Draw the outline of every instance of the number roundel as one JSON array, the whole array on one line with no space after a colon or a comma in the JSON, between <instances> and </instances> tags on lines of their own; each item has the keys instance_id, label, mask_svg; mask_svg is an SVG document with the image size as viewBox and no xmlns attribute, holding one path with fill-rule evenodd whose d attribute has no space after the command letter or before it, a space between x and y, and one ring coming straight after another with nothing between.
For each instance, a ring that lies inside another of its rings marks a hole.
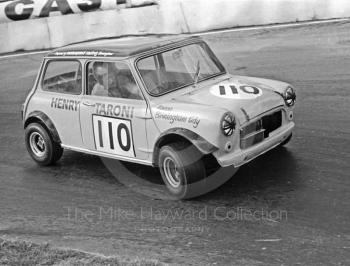
<instances>
[{"instance_id":1,"label":"number roundel","mask_svg":"<svg viewBox=\"0 0 350 266\"><path fill-rule=\"evenodd\" d=\"M259 88L255 86L247 85L239 85L231 83L222 83L212 87L210 91L214 95L222 98L235 99L254 99L262 95L262 90Z\"/></svg>"},{"instance_id":2,"label":"number roundel","mask_svg":"<svg viewBox=\"0 0 350 266\"><path fill-rule=\"evenodd\" d=\"M126 152L130 150L131 144L130 132L128 128L125 124L120 123L118 126L117 131L118 142L122 150L126 151ZM125 137L124 138L126 140L123 140L123 135L123 132Z\"/></svg>"},{"instance_id":3,"label":"number roundel","mask_svg":"<svg viewBox=\"0 0 350 266\"><path fill-rule=\"evenodd\" d=\"M94 134L96 150L99 151L118 155L130 157L135 157L133 142L132 134L131 121L117 118L100 116L98 115L93 115L93 120Z\"/></svg>"}]
</instances>

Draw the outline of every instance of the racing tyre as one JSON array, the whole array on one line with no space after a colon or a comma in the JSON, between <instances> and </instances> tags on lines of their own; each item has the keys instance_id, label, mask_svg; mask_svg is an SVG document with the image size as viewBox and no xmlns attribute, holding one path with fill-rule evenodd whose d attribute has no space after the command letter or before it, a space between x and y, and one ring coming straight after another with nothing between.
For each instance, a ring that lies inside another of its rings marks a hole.
<instances>
[{"instance_id":1,"label":"racing tyre","mask_svg":"<svg viewBox=\"0 0 350 266\"><path fill-rule=\"evenodd\" d=\"M292 138L292 134L291 134L278 146L282 147L288 144Z\"/></svg>"},{"instance_id":2,"label":"racing tyre","mask_svg":"<svg viewBox=\"0 0 350 266\"><path fill-rule=\"evenodd\" d=\"M160 150L158 161L158 164L162 178L170 194L177 199L190 198L196 188L198 190L196 182L205 178L206 174L204 163L201 159L202 155L195 147L184 143L174 143L172 144L163 146Z\"/></svg>"},{"instance_id":3,"label":"racing tyre","mask_svg":"<svg viewBox=\"0 0 350 266\"><path fill-rule=\"evenodd\" d=\"M30 155L34 160L37 164L45 166L50 165L54 163L61 158L62 154L63 154L63 150L59 143L54 142L51 136L45 128L41 124L37 123L31 123L26 127L25 132L25 139L26 147Z\"/></svg>"}]
</instances>

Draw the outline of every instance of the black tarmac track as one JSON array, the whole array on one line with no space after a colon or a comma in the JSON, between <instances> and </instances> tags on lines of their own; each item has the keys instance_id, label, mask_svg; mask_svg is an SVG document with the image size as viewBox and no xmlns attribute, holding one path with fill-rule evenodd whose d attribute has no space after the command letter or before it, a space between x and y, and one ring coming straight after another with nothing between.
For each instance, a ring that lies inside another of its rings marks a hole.
<instances>
[{"instance_id":1,"label":"black tarmac track","mask_svg":"<svg viewBox=\"0 0 350 266\"><path fill-rule=\"evenodd\" d=\"M297 89L297 103L295 111L296 128L294 137L286 148L272 151L244 166L226 183L214 191L193 200L176 202L151 199L128 188L115 179L98 157L67 151L57 165L49 168L37 166L28 155L25 148L20 113L20 106L32 85L42 58L40 54L28 55L0 60L0 237L25 239L37 242L49 242L56 246L75 248L97 253L127 257L150 258L173 264L257 265L350 265L350 42L350 22L337 22L326 24L286 28L220 33L204 36L231 73L277 79L289 82ZM157 178L151 169L141 168L153 178Z\"/></svg>"}]
</instances>

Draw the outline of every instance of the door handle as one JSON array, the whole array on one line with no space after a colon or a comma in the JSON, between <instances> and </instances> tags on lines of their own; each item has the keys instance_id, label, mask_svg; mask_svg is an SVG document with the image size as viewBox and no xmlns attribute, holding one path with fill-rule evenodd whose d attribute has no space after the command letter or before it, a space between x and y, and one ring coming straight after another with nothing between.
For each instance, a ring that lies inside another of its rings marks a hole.
<instances>
[{"instance_id":1,"label":"door handle","mask_svg":"<svg viewBox=\"0 0 350 266\"><path fill-rule=\"evenodd\" d=\"M87 106L94 107L96 104L92 102L88 101L83 101L82 104Z\"/></svg>"}]
</instances>

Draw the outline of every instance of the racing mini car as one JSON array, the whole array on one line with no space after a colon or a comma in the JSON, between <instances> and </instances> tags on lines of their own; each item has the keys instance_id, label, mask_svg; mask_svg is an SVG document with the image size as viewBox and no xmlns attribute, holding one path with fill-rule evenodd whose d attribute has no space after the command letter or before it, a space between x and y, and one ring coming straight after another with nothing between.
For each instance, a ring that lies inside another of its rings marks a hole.
<instances>
[{"instance_id":1,"label":"racing mini car","mask_svg":"<svg viewBox=\"0 0 350 266\"><path fill-rule=\"evenodd\" d=\"M170 194L177 196L185 194L190 184L206 178L208 161L213 162L220 167L239 167L271 149L289 142L295 125L293 121L293 110L296 99L295 90L290 84L278 81L229 74L210 48L200 37L135 37L124 39L109 39L71 45L49 52L44 58L34 85L24 102L22 112L26 147L31 157L40 165L51 165L61 158L64 149L125 161L157 167Z\"/></svg>"}]
</instances>

